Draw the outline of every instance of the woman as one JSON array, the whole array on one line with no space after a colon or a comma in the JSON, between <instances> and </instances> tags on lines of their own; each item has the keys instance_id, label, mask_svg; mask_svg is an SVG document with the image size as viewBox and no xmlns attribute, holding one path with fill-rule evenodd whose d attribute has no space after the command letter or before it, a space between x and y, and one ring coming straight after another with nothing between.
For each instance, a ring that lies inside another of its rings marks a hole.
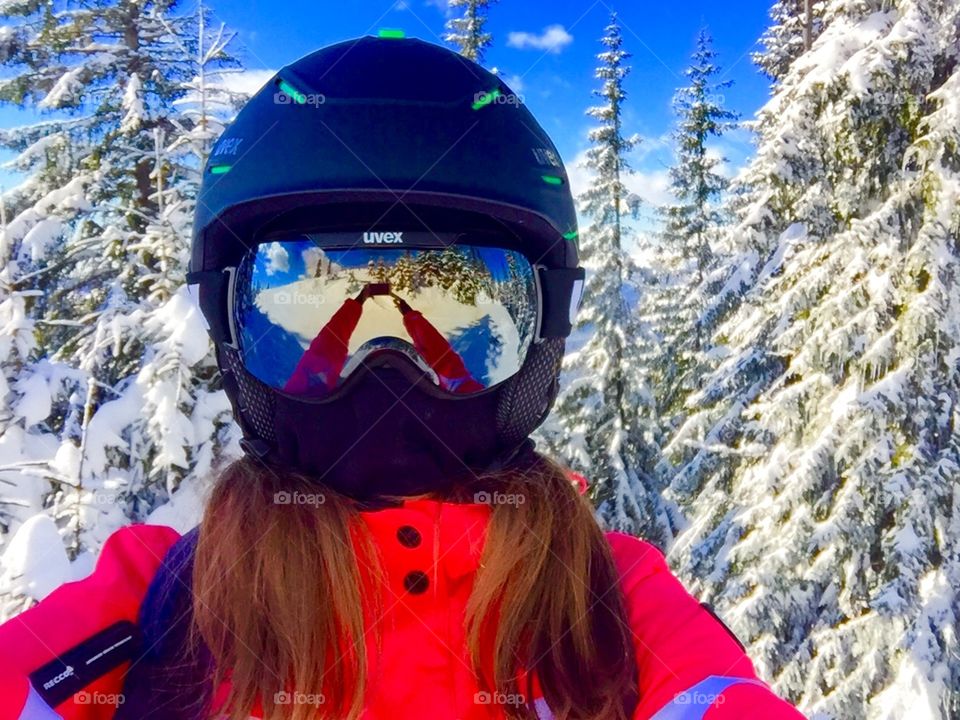
<instances>
[{"instance_id":1,"label":"woman","mask_svg":"<svg viewBox=\"0 0 960 720\"><path fill-rule=\"evenodd\" d=\"M11 718L423 718L679 718L802 717L761 683L737 639L671 575L659 550L633 537L600 531L577 477L536 453L528 438L554 403L563 348L585 273L578 266L574 204L556 148L533 118L498 78L450 51L415 40L361 39L322 49L285 68L248 103L217 144L206 167L195 218L192 274L247 454L218 477L199 528L182 537L166 527L136 526L120 529L107 543L92 576L56 590L36 607L0 627L0 720Z\"/></svg>"}]
</instances>

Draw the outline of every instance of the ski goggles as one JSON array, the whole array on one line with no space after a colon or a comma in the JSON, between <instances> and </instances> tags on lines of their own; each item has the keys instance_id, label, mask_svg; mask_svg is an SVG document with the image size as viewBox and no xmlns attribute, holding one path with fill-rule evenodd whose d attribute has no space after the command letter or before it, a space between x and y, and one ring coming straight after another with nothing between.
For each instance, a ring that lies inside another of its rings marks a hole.
<instances>
[{"instance_id":1,"label":"ski goggles","mask_svg":"<svg viewBox=\"0 0 960 720\"><path fill-rule=\"evenodd\" d=\"M230 332L247 371L273 389L298 397L321 398L331 395L372 355L390 350L406 357L442 390L457 395L474 395L507 380L519 371L540 330L542 290L537 270L522 253L504 248L454 243L440 247L413 247L405 237L403 247L390 247L394 233L367 233L359 244L355 234L341 237L336 234L299 236L262 243L249 250L237 265L231 283Z\"/></svg>"}]
</instances>

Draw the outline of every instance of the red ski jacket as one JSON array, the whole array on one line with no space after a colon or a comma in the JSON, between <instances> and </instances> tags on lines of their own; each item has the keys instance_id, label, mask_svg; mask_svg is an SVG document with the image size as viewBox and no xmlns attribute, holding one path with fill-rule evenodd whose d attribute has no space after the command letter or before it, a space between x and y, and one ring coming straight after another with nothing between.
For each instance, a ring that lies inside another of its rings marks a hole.
<instances>
[{"instance_id":1,"label":"red ski jacket","mask_svg":"<svg viewBox=\"0 0 960 720\"><path fill-rule=\"evenodd\" d=\"M386 614L381 623L381 650L369 641L369 687L363 720L488 720L504 717L499 698L479 692L465 647L464 613L483 546L491 505L480 503L460 504L417 498L397 507L360 513L382 555L384 584L379 589ZM156 692L132 699L129 679L147 654L161 648L166 629L148 642L139 637L142 607L152 580L180 536L172 529L159 526L137 525L117 530L106 543L92 575L60 587L34 607L0 626L0 720L108 720L112 718L174 717L156 708ZM689 594L669 570L659 549L625 534L607 534L620 575L637 654L640 700L634 716L637 720L732 720L736 719L799 720L804 717L757 678L752 663L737 640L712 613ZM540 719L553 717L543 698L535 699Z\"/></svg>"}]
</instances>

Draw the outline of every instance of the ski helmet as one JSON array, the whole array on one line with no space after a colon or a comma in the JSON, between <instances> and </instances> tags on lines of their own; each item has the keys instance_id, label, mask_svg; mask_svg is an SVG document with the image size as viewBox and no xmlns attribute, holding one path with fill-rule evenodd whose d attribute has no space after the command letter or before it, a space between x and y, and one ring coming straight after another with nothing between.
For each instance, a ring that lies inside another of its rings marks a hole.
<instances>
[{"instance_id":1,"label":"ski helmet","mask_svg":"<svg viewBox=\"0 0 960 720\"><path fill-rule=\"evenodd\" d=\"M554 144L521 101L500 78L448 49L419 40L365 37L322 48L281 69L242 109L216 143L205 165L195 213L189 284L198 286L200 306L213 339L224 386L243 434L243 450L273 465L296 468L354 497L438 491L468 475L503 466L529 445L528 436L543 420L554 402L564 347L583 285L583 269L578 267L576 214L567 175ZM238 347L234 296L238 265L250 249L283 232L341 233L386 232L421 232L454 244L465 234L496 236L496 245L522 254L535 270L537 290L536 336L516 373L482 392L456 398L441 392L400 353L380 353L326 398L293 397L251 374Z\"/></svg>"}]
</instances>

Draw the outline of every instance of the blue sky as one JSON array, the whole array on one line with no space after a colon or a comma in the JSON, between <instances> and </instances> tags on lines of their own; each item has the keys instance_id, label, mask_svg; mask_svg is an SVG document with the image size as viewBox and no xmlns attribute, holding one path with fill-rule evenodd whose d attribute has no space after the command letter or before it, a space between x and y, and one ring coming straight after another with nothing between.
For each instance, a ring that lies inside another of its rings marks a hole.
<instances>
[{"instance_id":1,"label":"blue sky","mask_svg":"<svg viewBox=\"0 0 960 720\"><path fill-rule=\"evenodd\" d=\"M690 0L681 3L619 2L608 0L501 0L491 8L488 28L494 35L494 46L487 54L485 66L498 69L556 141L567 166L574 164L587 145L586 133L592 122L583 112L593 101L589 92L598 86L593 76L599 43L611 9L619 13L633 71L627 81L626 129L646 138L632 160L637 173L631 184L650 204L665 200L666 169L672 161L668 137L672 122L670 103L674 90L685 81L682 75L700 27L705 24L713 34L726 79L735 81L725 93L727 105L748 119L767 100L769 84L749 59L767 23L770 0L739 0L735 4ZM261 0L208 0L217 19L238 31L237 48L251 72L250 81L254 86L272 71L325 44L391 27L403 29L406 34L439 43L448 14L445 0L352 0L338 3L297 0L265 2ZM731 161L730 172L751 152L750 137L746 131L734 131L716 148ZM22 114L0 106L0 128L24 122ZM574 188L586 181L583 173L571 167ZM0 184L9 187L13 179L0 169Z\"/></svg>"}]
</instances>

